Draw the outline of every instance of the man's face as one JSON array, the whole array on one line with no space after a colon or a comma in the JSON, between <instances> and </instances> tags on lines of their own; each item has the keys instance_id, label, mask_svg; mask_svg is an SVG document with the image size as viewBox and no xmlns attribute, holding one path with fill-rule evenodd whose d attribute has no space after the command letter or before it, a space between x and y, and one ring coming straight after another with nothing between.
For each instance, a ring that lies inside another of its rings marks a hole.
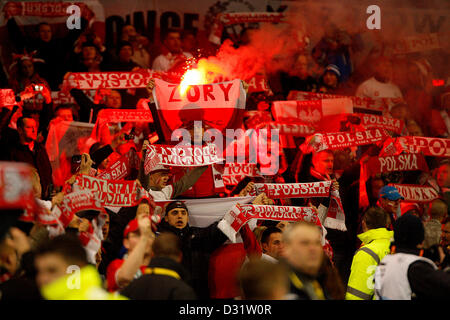
<instances>
[{"instance_id":1,"label":"man's face","mask_svg":"<svg viewBox=\"0 0 450 320\"><path fill-rule=\"evenodd\" d=\"M181 53L181 41L180 34L177 32L171 32L171 34L170 32L165 40L164 39L164 44L167 48L172 54Z\"/></svg>"},{"instance_id":2,"label":"man's face","mask_svg":"<svg viewBox=\"0 0 450 320\"><path fill-rule=\"evenodd\" d=\"M151 179L154 186L162 188L166 187L168 183L170 176L168 172L156 172L151 175Z\"/></svg>"},{"instance_id":3,"label":"man's face","mask_svg":"<svg viewBox=\"0 0 450 320\"><path fill-rule=\"evenodd\" d=\"M187 226L188 222L188 212L183 208L177 208L170 210L164 217L166 222L170 225L176 228L181 229L185 228Z\"/></svg>"},{"instance_id":4,"label":"man's face","mask_svg":"<svg viewBox=\"0 0 450 320\"><path fill-rule=\"evenodd\" d=\"M133 54L133 50L131 46L126 45L121 48L119 52L119 59L122 61L126 62L130 61L131 58Z\"/></svg>"},{"instance_id":5,"label":"man's face","mask_svg":"<svg viewBox=\"0 0 450 320\"><path fill-rule=\"evenodd\" d=\"M121 97L120 93L114 90L111 90L109 95L106 98L105 104L107 108L111 108L118 109L121 107Z\"/></svg>"},{"instance_id":6,"label":"man's face","mask_svg":"<svg viewBox=\"0 0 450 320\"><path fill-rule=\"evenodd\" d=\"M290 241L285 244L284 254L288 262L299 271L314 276L316 275L321 265L323 257L323 251L321 243L321 236L318 229L311 226L297 226L292 232Z\"/></svg>"},{"instance_id":7,"label":"man's face","mask_svg":"<svg viewBox=\"0 0 450 320\"><path fill-rule=\"evenodd\" d=\"M123 240L123 244L126 249L127 249L129 255L132 252L137 245L139 241L141 236L139 231L135 231L137 232L131 232L126 236L128 237ZM150 254L151 250L152 242L149 241L145 251L146 254Z\"/></svg>"},{"instance_id":8,"label":"man's face","mask_svg":"<svg viewBox=\"0 0 450 320\"><path fill-rule=\"evenodd\" d=\"M377 79L383 82L389 82L392 76L392 64L388 61L380 61L376 67L376 71L375 72Z\"/></svg>"},{"instance_id":9,"label":"man's face","mask_svg":"<svg viewBox=\"0 0 450 320\"><path fill-rule=\"evenodd\" d=\"M267 243L262 243L262 248L264 252L265 253L274 258L277 259L281 256L283 248L282 235L280 232L275 232L277 233L272 233L267 241Z\"/></svg>"},{"instance_id":10,"label":"man's face","mask_svg":"<svg viewBox=\"0 0 450 320\"><path fill-rule=\"evenodd\" d=\"M35 262L37 273L36 281L38 286L41 287L47 285L64 276L67 274L67 269L69 265L59 254L49 253L36 257Z\"/></svg>"},{"instance_id":11,"label":"man's face","mask_svg":"<svg viewBox=\"0 0 450 320\"><path fill-rule=\"evenodd\" d=\"M409 133L409 135L414 136L424 136L424 135L421 129L418 125L414 124L406 126Z\"/></svg>"},{"instance_id":12,"label":"man's face","mask_svg":"<svg viewBox=\"0 0 450 320\"><path fill-rule=\"evenodd\" d=\"M109 233L110 219L108 214L106 214L105 217L105 221L103 227L102 225L102 229L103 239L106 240L107 238Z\"/></svg>"},{"instance_id":13,"label":"man's face","mask_svg":"<svg viewBox=\"0 0 450 320\"><path fill-rule=\"evenodd\" d=\"M332 153L326 151L322 151L313 156L312 164L315 169L315 170L324 175L328 174L329 175L333 174L334 157Z\"/></svg>"},{"instance_id":14,"label":"man's face","mask_svg":"<svg viewBox=\"0 0 450 320\"><path fill-rule=\"evenodd\" d=\"M82 56L83 60L93 60L96 56L97 52L95 47L92 46L82 47Z\"/></svg>"},{"instance_id":15,"label":"man's face","mask_svg":"<svg viewBox=\"0 0 450 320\"><path fill-rule=\"evenodd\" d=\"M131 25L126 25L128 26L123 27L122 32L123 34L129 36L127 37L133 36L131 37L136 36L137 32L136 34L136 29Z\"/></svg>"},{"instance_id":16,"label":"man's face","mask_svg":"<svg viewBox=\"0 0 450 320\"><path fill-rule=\"evenodd\" d=\"M297 60L296 62L296 66L297 72L301 77L306 77L308 74L308 63L307 59L305 55L300 55Z\"/></svg>"},{"instance_id":17,"label":"man's face","mask_svg":"<svg viewBox=\"0 0 450 320\"><path fill-rule=\"evenodd\" d=\"M391 200L384 198L380 198L380 203L382 208L387 212L391 214L395 217L397 213L398 208L400 204L401 199L395 200Z\"/></svg>"},{"instance_id":18,"label":"man's face","mask_svg":"<svg viewBox=\"0 0 450 320\"><path fill-rule=\"evenodd\" d=\"M393 118L401 120L405 120L405 119L407 115L407 110L406 106L402 105L403 106L398 106L392 109L390 112Z\"/></svg>"},{"instance_id":19,"label":"man's face","mask_svg":"<svg viewBox=\"0 0 450 320\"><path fill-rule=\"evenodd\" d=\"M195 49L197 45L196 40L196 38L191 34L187 34L183 39L182 44L183 50L188 51L188 52Z\"/></svg>"},{"instance_id":20,"label":"man's face","mask_svg":"<svg viewBox=\"0 0 450 320\"><path fill-rule=\"evenodd\" d=\"M450 244L450 221L442 226L441 240L441 244L444 246L449 246Z\"/></svg>"},{"instance_id":21,"label":"man's face","mask_svg":"<svg viewBox=\"0 0 450 320\"><path fill-rule=\"evenodd\" d=\"M23 128L19 128L19 130L18 131L22 139L26 142L31 142L36 140L37 138L37 125L35 120L30 118L26 118L25 120L24 118L24 123Z\"/></svg>"},{"instance_id":22,"label":"man's face","mask_svg":"<svg viewBox=\"0 0 450 320\"><path fill-rule=\"evenodd\" d=\"M329 87L336 87L338 82L337 76L332 72L326 72L324 75L323 80L325 85L326 85Z\"/></svg>"},{"instance_id":23,"label":"man's face","mask_svg":"<svg viewBox=\"0 0 450 320\"><path fill-rule=\"evenodd\" d=\"M449 175L450 169L450 165L444 164L438 168L436 177L438 185L442 188L446 188L450 186L450 173Z\"/></svg>"},{"instance_id":24,"label":"man's face","mask_svg":"<svg viewBox=\"0 0 450 320\"><path fill-rule=\"evenodd\" d=\"M73 114L71 109L59 109L57 113L57 117L58 117L64 121L73 121Z\"/></svg>"},{"instance_id":25,"label":"man's face","mask_svg":"<svg viewBox=\"0 0 450 320\"><path fill-rule=\"evenodd\" d=\"M28 59L24 60L23 60L21 64L21 71L24 77L29 78L33 76L34 72L34 65L32 61Z\"/></svg>"},{"instance_id":26,"label":"man's face","mask_svg":"<svg viewBox=\"0 0 450 320\"><path fill-rule=\"evenodd\" d=\"M51 40L52 36L52 31L50 26L45 24L44 24L39 27L39 37L42 41L47 42L48 42Z\"/></svg>"}]
</instances>

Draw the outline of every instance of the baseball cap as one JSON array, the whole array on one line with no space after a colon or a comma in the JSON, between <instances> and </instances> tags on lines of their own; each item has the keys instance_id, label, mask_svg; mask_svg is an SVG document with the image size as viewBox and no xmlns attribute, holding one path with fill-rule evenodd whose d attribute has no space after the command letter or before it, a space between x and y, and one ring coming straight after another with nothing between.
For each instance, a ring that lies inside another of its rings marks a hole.
<instances>
[{"instance_id":1,"label":"baseball cap","mask_svg":"<svg viewBox=\"0 0 450 320\"><path fill-rule=\"evenodd\" d=\"M127 237L129 233L138 231L139 228L137 219L134 219L129 222L124 231L124 238L126 238Z\"/></svg>"},{"instance_id":2,"label":"baseball cap","mask_svg":"<svg viewBox=\"0 0 450 320\"><path fill-rule=\"evenodd\" d=\"M167 206L165 212L167 213L176 208L181 208L185 209L188 213L188 209L185 204L181 201L173 201L175 202L170 202Z\"/></svg>"},{"instance_id":3,"label":"baseball cap","mask_svg":"<svg viewBox=\"0 0 450 320\"><path fill-rule=\"evenodd\" d=\"M401 196L397 189L393 186L385 186L383 187L382 187L379 194L380 198L384 198L393 201L400 199L404 200L403 199L405 198Z\"/></svg>"},{"instance_id":4,"label":"baseball cap","mask_svg":"<svg viewBox=\"0 0 450 320\"><path fill-rule=\"evenodd\" d=\"M160 164L156 165L151 169L149 173L151 174L159 172L165 172L169 173L170 172L170 168L164 165Z\"/></svg>"}]
</instances>

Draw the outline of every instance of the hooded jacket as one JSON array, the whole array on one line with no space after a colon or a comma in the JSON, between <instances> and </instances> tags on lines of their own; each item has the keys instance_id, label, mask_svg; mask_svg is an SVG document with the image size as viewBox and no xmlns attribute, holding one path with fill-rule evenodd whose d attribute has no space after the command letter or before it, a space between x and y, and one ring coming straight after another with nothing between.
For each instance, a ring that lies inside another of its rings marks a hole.
<instances>
[{"instance_id":1,"label":"hooded jacket","mask_svg":"<svg viewBox=\"0 0 450 320\"><path fill-rule=\"evenodd\" d=\"M359 250L355 253L352 263L350 276L347 287L346 300L370 300L374 298L373 280L375 269L383 258L390 252L390 244L393 237L393 231L389 231L385 228L379 228L375 229L371 229L357 236L364 243Z\"/></svg>"},{"instance_id":2,"label":"hooded jacket","mask_svg":"<svg viewBox=\"0 0 450 320\"><path fill-rule=\"evenodd\" d=\"M189 285L193 288L200 299L209 299L208 278L209 261L211 253L222 245L228 238L221 230L217 228L218 221L205 228L194 227L190 227L189 224L183 229L179 229L171 226L164 219L158 226L159 233L166 232L170 232L176 235L180 238L182 245L182 264L186 269L190 277L187 281Z\"/></svg>"},{"instance_id":3,"label":"hooded jacket","mask_svg":"<svg viewBox=\"0 0 450 320\"><path fill-rule=\"evenodd\" d=\"M143 276L133 281L125 288L121 292L121 294L135 300L193 300L197 298L192 288L186 284L185 279L187 276L187 272L183 266L170 258L164 257L154 257L147 268L146 268Z\"/></svg>"}]
</instances>

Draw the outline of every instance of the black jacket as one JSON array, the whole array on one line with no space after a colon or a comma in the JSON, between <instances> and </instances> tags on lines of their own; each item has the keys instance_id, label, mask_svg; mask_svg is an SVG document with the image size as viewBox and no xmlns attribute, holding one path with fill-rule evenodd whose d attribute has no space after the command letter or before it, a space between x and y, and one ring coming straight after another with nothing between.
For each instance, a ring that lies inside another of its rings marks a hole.
<instances>
[{"instance_id":1,"label":"black jacket","mask_svg":"<svg viewBox=\"0 0 450 320\"><path fill-rule=\"evenodd\" d=\"M293 299L300 300L316 300L319 296L318 290L315 290L314 282L320 288L323 295L323 299L327 300L331 300L331 297L326 290L322 282L319 278L315 278L300 272L296 270L288 264L285 260L279 261L285 266L288 271L288 274L290 286L290 294L294 295Z\"/></svg>"},{"instance_id":2,"label":"black jacket","mask_svg":"<svg viewBox=\"0 0 450 320\"><path fill-rule=\"evenodd\" d=\"M133 300L195 300L196 296L194 291L184 280L187 275L187 272L182 265L169 258L163 257L156 257L151 260L148 268L162 268L174 271L181 277L181 280L169 275L159 274L146 274L133 281L119 293Z\"/></svg>"},{"instance_id":3,"label":"black jacket","mask_svg":"<svg viewBox=\"0 0 450 320\"><path fill-rule=\"evenodd\" d=\"M163 220L159 225L158 228L159 233L166 232L171 232L180 237L182 245L182 251L183 257L182 264L187 270L191 280L188 282L194 289L197 295L201 299L208 299L209 297L208 279L209 261L211 253L220 246L228 239L222 231L217 228L218 222L216 222L205 228L191 227L188 225L181 230L171 226Z\"/></svg>"},{"instance_id":4,"label":"black jacket","mask_svg":"<svg viewBox=\"0 0 450 320\"><path fill-rule=\"evenodd\" d=\"M441 270L436 270L428 263L420 260L411 264L408 269L407 276L412 292L414 293L415 299L434 299L432 300L450 299L450 274L447 273ZM406 253L419 255L419 250L412 250L397 248L397 253Z\"/></svg>"}]
</instances>

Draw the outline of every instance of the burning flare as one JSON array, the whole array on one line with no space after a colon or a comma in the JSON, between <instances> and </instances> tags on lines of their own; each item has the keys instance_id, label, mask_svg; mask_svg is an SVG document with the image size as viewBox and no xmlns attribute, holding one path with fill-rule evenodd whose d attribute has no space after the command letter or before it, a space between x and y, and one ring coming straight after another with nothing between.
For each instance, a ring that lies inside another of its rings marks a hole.
<instances>
[{"instance_id":1,"label":"burning flare","mask_svg":"<svg viewBox=\"0 0 450 320\"><path fill-rule=\"evenodd\" d=\"M206 84L206 78L204 72L198 69L190 69L186 71L186 72L183 76L179 88L181 96L185 96L190 86L193 85Z\"/></svg>"}]
</instances>

